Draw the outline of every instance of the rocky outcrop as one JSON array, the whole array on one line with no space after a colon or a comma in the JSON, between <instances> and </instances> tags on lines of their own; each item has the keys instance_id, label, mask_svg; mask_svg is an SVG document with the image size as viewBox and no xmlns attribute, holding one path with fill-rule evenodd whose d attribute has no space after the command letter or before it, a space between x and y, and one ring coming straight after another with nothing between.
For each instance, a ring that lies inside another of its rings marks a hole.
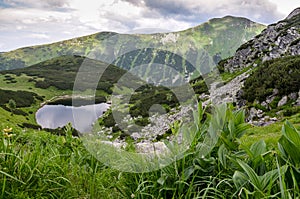
<instances>
[{"instance_id":1,"label":"rocky outcrop","mask_svg":"<svg viewBox=\"0 0 300 199\"><path fill-rule=\"evenodd\" d=\"M274 59L282 56L291 55L300 55L300 8L297 8L285 19L275 24L270 25L258 35L255 38L244 44L238 49L233 57L227 60L224 64L224 70L226 71L233 72L252 65L256 66L255 62L260 61L265 61Z\"/></svg>"},{"instance_id":2,"label":"rocky outcrop","mask_svg":"<svg viewBox=\"0 0 300 199\"><path fill-rule=\"evenodd\" d=\"M243 91L240 89L244 86L244 81L248 78L251 71L251 70L248 71L236 77L226 84L221 86L218 86L222 83L218 82L214 82L210 87L210 98L203 104L208 104L209 102L213 102L214 104L227 103L234 103L239 107L241 107L245 105L245 101L240 98L242 94Z\"/></svg>"}]
</instances>

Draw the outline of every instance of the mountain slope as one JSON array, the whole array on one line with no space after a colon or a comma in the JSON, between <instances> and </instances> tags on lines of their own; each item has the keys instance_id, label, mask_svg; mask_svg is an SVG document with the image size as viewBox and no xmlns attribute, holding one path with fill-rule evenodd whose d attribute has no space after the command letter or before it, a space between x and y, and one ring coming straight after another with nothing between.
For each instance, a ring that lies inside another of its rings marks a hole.
<instances>
[{"instance_id":1,"label":"mountain slope","mask_svg":"<svg viewBox=\"0 0 300 199\"><path fill-rule=\"evenodd\" d=\"M285 19L269 26L260 34L253 39L241 46L236 52L234 56L220 62L218 68L227 72L223 74L230 75L234 77L231 81L224 86L217 88L211 92L211 98L219 102L234 102L240 107L245 106L249 108L249 121L254 118L259 119L258 125L267 125L271 117L280 117L289 116L300 112L300 36L300 8L297 8Z\"/></svg>"},{"instance_id":2,"label":"mountain slope","mask_svg":"<svg viewBox=\"0 0 300 199\"><path fill-rule=\"evenodd\" d=\"M240 46L233 57L227 60L223 64L224 70L232 72L238 70L262 61L262 62L276 58L284 56L292 55L296 55L300 54L300 8L297 8L285 19L274 24L268 26L262 33L258 35L253 39Z\"/></svg>"},{"instance_id":3,"label":"mountain slope","mask_svg":"<svg viewBox=\"0 0 300 199\"><path fill-rule=\"evenodd\" d=\"M180 32L156 34L138 34L132 35L120 34L109 32L102 32L87 36L45 45L36 46L23 48L0 54L0 70L5 70L25 67L56 57L63 55L76 55L87 56L94 48L98 48L101 53L113 55L117 58L122 55L121 52L132 49L143 49L148 47L156 49L161 47L161 50L169 51L187 57L199 57L198 52L203 51L207 52L211 58L216 63L222 59L232 55L239 46L243 43L259 33L266 27L253 22L247 19L227 16L219 19L213 19L196 27ZM122 62L115 61L115 64L123 68L130 67ZM145 56L138 53L133 57L139 56L145 58ZM120 49L124 47L128 49ZM161 53L164 55L167 53Z\"/></svg>"}]
</instances>

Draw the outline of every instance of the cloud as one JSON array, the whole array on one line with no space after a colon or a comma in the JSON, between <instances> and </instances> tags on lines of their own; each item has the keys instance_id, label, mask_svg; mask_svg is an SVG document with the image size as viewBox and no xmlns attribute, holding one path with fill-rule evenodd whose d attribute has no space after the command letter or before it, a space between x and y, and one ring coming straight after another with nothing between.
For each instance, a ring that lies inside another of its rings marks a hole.
<instances>
[{"instance_id":1,"label":"cloud","mask_svg":"<svg viewBox=\"0 0 300 199\"><path fill-rule=\"evenodd\" d=\"M176 31L186 29L204 22L211 18L220 17L227 15L241 16L246 17L254 21L267 24L276 22L276 21L285 17L277 11L279 6L285 4L283 0L216 0L212 1L206 0L108 0L45 0L41 1L33 0L0 0L0 43L4 44L0 49L0 51L13 49L19 47L52 42L95 33L102 31L110 31L122 33L135 32L152 33L156 31L161 32L165 30ZM276 3L279 1L283 2L280 4Z\"/></svg>"},{"instance_id":2,"label":"cloud","mask_svg":"<svg viewBox=\"0 0 300 199\"><path fill-rule=\"evenodd\" d=\"M11 7L18 7L35 8L44 8L51 9L64 8L68 6L69 2L69 0L45 0L41 1L33 0L4 0L3 2L6 6Z\"/></svg>"},{"instance_id":3,"label":"cloud","mask_svg":"<svg viewBox=\"0 0 300 199\"><path fill-rule=\"evenodd\" d=\"M276 5L268 0L213 0L215 1L199 0L196 1L192 0L176 0L178 1L170 0L145 0L137 2L137 0L122 0L138 6L146 8L152 11L156 11L162 15L162 16L175 17L180 20L190 21L193 22L209 18L216 16L233 15L242 16L258 21L262 23L268 23L273 22L283 17L283 15L278 12Z\"/></svg>"},{"instance_id":4,"label":"cloud","mask_svg":"<svg viewBox=\"0 0 300 199\"><path fill-rule=\"evenodd\" d=\"M50 38L47 34L41 33L32 33L34 34L29 34L27 37L35 39L49 39Z\"/></svg>"}]
</instances>

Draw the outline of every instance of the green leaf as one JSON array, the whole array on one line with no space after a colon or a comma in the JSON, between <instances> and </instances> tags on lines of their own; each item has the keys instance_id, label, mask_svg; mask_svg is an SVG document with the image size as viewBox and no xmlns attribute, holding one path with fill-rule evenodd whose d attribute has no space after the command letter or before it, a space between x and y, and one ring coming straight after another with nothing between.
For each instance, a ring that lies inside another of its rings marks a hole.
<instances>
[{"instance_id":1,"label":"green leaf","mask_svg":"<svg viewBox=\"0 0 300 199\"><path fill-rule=\"evenodd\" d=\"M248 176L245 174L239 171L235 171L235 172L233 176L233 181L237 189L239 190L247 184L248 180Z\"/></svg>"},{"instance_id":2,"label":"green leaf","mask_svg":"<svg viewBox=\"0 0 300 199\"><path fill-rule=\"evenodd\" d=\"M284 166L280 168L280 172L279 173L277 169L270 171L266 173L261 177L262 191L266 189L269 185L270 186L279 178L280 174L284 174L287 170L287 165Z\"/></svg>"},{"instance_id":3,"label":"green leaf","mask_svg":"<svg viewBox=\"0 0 300 199\"><path fill-rule=\"evenodd\" d=\"M253 159L258 157L267 152L266 144L264 140L261 140L251 145L250 150L251 151L253 155Z\"/></svg>"},{"instance_id":4,"label":"green leaf","mask_svg":"<svg viewBox=\"0 0 300 199\"><path fill-rule=\"evenodd\" d=\"M238 163L246 173L249 178L249 179L251 183L256 189L261 190L262 190L262 185L259 177L251 167L242 161L241 160L237 160Z\"/></svg>"},{"instance_id":5,"label":"green leaf","mask_svg":"<svg viewBox=\"0 0 300 199\"><path fill-rule=\"evenodd\" d=\"M224 144L222 144L219 148L218 152L218 156L220 163L224 166L222 167L227 168L227 166L226 155L228 154L228 150L226 149Z\"/></svg>"},{"instance_id":6,"label":"green leaf","mask_svg":"<svg viewBox=\"0 0 300 199\"><path fill-rule=\"evenodd\" d=\"M292 142L298 147L300 147L300 135L296 128L289 122L287 120L283 127L283 134L287 136L288 139Z\"/></svg>"}]
</instances>

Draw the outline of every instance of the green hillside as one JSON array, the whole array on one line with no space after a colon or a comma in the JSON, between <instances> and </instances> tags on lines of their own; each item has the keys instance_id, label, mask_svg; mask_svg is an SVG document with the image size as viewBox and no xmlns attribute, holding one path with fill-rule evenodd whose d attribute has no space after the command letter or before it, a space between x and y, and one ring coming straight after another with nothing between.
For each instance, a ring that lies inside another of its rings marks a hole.
<instances>
[{"instance_id":1,"label":"green hillside","mask_svg":"<svg viewBox=\"0 0 300 199\"><path fill-rule=\"evenodd\" d=\"M231 56L240 45L249 40L263 30L266 26L255 23L247 19L227 16L223 18L213 19L196 27L180 32L156 34L140 34L132 35L120 34L109 32L102 32L87 36L59 42L51 44L28 47L0 54L0 70L4 70L27 67L46 60L64 55L76 55L87 56L93 49L97 48L100 54L105 53L115 54L117 59L128 46L129 49L150 48L158 49L165 51L169 51L180 55L187 59L191 59L197 57L201 57L198 53L203 52L203 50L207 51L209 55L216 63L221 59ZM129 68L127 64L116 61L115 64L123 68ZM133 59L138 56L145 58L146 55L133 54ZM171 57L170 62L173 62ZM124 47L125 45L125 49L120 49Z\"/></svg>"}]
</instances>

